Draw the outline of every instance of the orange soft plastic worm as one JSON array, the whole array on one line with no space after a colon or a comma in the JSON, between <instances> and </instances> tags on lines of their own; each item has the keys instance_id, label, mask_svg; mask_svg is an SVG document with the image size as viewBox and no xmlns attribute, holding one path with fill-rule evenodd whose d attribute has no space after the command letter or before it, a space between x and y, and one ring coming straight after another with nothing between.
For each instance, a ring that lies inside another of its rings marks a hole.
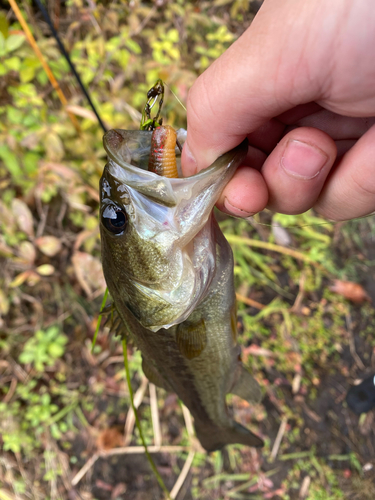
<instances>
[{"instance_id":1,"label":"orange soft plastic worm","mask_svg":"<svg viewBox=\"0 0 375 500\"><path fill-rule=\"evenodd\" d=\"M175 151L177 135L175 130L170 125L156 127L152 134L150 159L149 159L148 170L162 176L170 178L177 178L178 174Z\"/></svg>"}]
</instances>

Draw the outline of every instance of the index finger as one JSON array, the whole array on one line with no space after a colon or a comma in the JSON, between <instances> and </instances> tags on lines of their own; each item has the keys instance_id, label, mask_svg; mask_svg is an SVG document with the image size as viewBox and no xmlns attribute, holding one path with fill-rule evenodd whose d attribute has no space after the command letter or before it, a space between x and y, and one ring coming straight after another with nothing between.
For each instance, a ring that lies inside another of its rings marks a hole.
<instances>
[{"instance_id":1,"label":"index finger","mask_svg":"<svg viewBox=\"0 0 375 500\"><path fill-rule=\"evenodd\" d=\"M325 60L327 51L321 48L331 40L320 40L321 46L319 51L314 47L314 54L305 55L313 37L305 33L311 25L311 18L315 18L320 11L315 2L298 3L298 8L294 0L277 1L269 0L264 3L248 30L198 78L189 93L187 104L188 133L182 157L183 172L190 174L208 166L220 155L236 146L247 136L272 118L298 105L318 100L321 96L320 79L325 77L318 71L315 79L311 73L327 65ZM299 38L305 43L295 43Z\"/></svg>"}]
</instances>

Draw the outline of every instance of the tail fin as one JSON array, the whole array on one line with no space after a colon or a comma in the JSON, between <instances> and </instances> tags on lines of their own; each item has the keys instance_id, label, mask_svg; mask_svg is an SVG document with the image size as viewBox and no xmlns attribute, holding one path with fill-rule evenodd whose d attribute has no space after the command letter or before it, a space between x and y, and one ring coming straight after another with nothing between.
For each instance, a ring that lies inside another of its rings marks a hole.
<instances>
[{"instance_id":1,"label":"tail fin","mask_svg":"<svg viewBox=\"0 0 375 500\"><path fill-rule=\"evenodd\" d=\"M214 426L203 426L195 425L197 436L202 446L208 451L214 451L220 449L229 444L240 444L253 447L262 447L264 444L263 440L237 422L233 421L233 427L222 428Z\"/></svg>"}]
</instances>

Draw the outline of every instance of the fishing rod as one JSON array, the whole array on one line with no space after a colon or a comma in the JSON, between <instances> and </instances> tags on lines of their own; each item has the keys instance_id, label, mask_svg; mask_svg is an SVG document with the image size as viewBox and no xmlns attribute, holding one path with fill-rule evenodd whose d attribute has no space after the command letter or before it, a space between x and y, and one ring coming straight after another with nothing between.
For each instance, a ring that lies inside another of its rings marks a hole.
<instances>
[{"instance_id":1,"label":"fishing rod","mask_svg":"<svg viewBox=\"0 0 375 500\"><path fill-rule=\"evenodd\" d=\"M81 89L93 111L98 120L99 123L104 132L107 132L107 128L105 127L104 123L99 114L92 100L88 91L82 81L71 59L60 38L53 24L48 12L40 0L35 0L38 7L40 11L48 25L56 41L63 56L66 60Z\"/></svg>"}]
</instances>

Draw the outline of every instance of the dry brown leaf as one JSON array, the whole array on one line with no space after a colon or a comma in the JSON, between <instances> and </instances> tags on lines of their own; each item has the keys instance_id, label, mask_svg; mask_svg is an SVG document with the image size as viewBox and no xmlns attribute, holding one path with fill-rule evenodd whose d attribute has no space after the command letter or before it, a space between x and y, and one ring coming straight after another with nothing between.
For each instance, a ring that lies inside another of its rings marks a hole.
<instances>
[{"instance_id":1,"label":"dry brown leaf","mask_svg":"<svg viewBox=\"0 0 375 500\"><path fill-rule=\"evenodd\" d=\"M61 241L57 238L53 236L43 236L36 239L35 243L40 250L46 255L50 257L54 256L60 251L62 246Z\"/></svg>"},{"instance_id":2,"label":"dry brown leaf","mask_svg":"<svg viewBox=\"0 0 375 500\"><path fill-rule=\"evenodd\" d=\"M127 488L127 487L125 483L118 483L113 489L111 495L111 499L115 499L118 498L126 492Z\"/></svg>"},{"instance_id":3,"label":"dry brown leaf","mask_svg":"<svg viewBox=\"0 0 375 500\"><path fill-rule=\"evenodd\" d=\"M76 251L73 255L72 260L76 276L79 283L89 297L95 290L101 290L104 292L106 286L101 263L98 259L87 253Z\"/></svg>"},{"instance_id":4,"label":"dry brown leaf","mask_svg":"<svg viewBox=\"0 0 375 500\"><path fill-rule=\"evenodd\" d=\"M109 450L119 446L122 446L124 438L123 433L119 429L114 427L115 428L107 428L100 432L97 438L97 446L99 450Z\"/></svg>"},{"instance_id":5,"label":"dry brown leaf","mask_svg":"<svg viewBox=\"0 0 375 500\"><path fill-rule=\"evenodd\" d=\"M359 304L365 301L371 302L371 299L365 290L360 284L348 281L335 280L333 285L329 287L329 290L333 292L343 296L347 299L355 303Z\"/></svg>"},{"instance_id":6,"label":"dry brown leaf","mask_svg":"<svg viewBox=\"0 0 375 500\"><path fill-rule=\"evenodd\" d=\"M34 236L33 217L31 212L29 208L26 203L21 200L15 197L12 201L12 211L16 220L19 229L25 233L32 239Z\"/></svg>"}]
</instances>

